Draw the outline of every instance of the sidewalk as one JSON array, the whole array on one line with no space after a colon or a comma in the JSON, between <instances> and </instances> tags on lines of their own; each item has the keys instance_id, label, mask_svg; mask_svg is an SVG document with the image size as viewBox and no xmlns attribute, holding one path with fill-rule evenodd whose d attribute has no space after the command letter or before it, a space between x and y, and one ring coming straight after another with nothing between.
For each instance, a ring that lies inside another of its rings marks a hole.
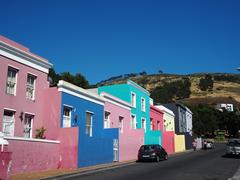
<instances>
[{"instance_id":1,"label":"sidewalk","mask_svg":"<svg viewBox=\"0 0 240 180\"><path fill-rule=\"evenodd\" d=\"M84 173L100 170L109 168L110 167L112 168L119 167L136 163L136 160L130 160L132 161L116 162L111 163L92 166L76 169L64 169L52 170L37 172L25 173L13 175L11 176L11 180L34 180L45 179L53 177L61 177L67 175L73 174Z\"/></svg>"},{"instance_id":2,"label":"sidewalk","mask_svg":"<svg viewBox=\"0 0 240 180\"><path fill-rule=\"evenodd\" d=\"M39 172L26 173L13 175L11 176L11 180L30 180L49 179L56 179L62 177L74 175L79 174L84 174L91 173L97 171L105 170L114 168L126 166L131 165L136 163L136 159L134 160L127 161L121 162L115 162L111 163L92 166L76 169L65 169L51 170ZM191 152L194 150L186 150L186 151L174 153L169 155L169 157L173 157L179 155Z\"/></svg>"}]
</instances>

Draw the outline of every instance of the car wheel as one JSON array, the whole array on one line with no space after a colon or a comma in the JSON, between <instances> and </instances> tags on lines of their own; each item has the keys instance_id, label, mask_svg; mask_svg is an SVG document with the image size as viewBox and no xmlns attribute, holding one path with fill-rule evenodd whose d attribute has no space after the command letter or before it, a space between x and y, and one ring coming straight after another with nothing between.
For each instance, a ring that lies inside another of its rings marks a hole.
<instances>
[{"instance_id":1,"label":"car wheel","mask_svg":"<svg viewBox=\"0 0 240 180\"><path fill-rule=\"evenodd\" d=\"M168 159L168 155L166 154L164 158L164 160L167 160Z\"/></svg>"},{"instance_id":2,"label":"car wheel","mask_svg":"<svg viewBox=\"0 0 240 180\"><path fill-rule=\"evenodd\" d=\"M160 157L158 156L156 156L156 162L159 162L160 161Z\"/></svg>"}]
</instances>

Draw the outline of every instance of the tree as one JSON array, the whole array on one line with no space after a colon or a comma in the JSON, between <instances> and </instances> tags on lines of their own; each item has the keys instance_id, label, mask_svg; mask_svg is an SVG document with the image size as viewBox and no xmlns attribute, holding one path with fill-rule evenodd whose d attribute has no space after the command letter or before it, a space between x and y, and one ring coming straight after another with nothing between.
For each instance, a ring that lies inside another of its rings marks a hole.
<instances>
[{"instance_id":1,"label":"tree","mask_svg":"<svg viewBox=\"0 0 240 180\"><path fill-rule=\"evenodd\" d=\"M63 80L73 84L80 87L84 88L88 88L89 87L89 83L84 76L79 73L75 74L76 75L73 75L69 72L64 72L60 74L59 73L58 75L52 67L49 71L49 75L48 75L51 79L51 84L52 86L56 86L59 80Z\"/></svg>"},{"instance_id":2,"label":"tree","mask_svg":"<svg viewBox=\"0 0 240 180\"><path fill-rule=\"evenodd\" d=\"M215 130L219 129L218 128L217 110L214 108L210 106L206 105L196 105L198 106L191 107L191 109L193 113L193 131L197 136L201 136L203 135L206 137L213 137L214 135Z\"/></svg>"},{"instance_id":3,"label":"tree","mask_svg":"<svg viewBox=\"0 0 240 180\"><path fill-rule=\"evenodd\" d=\"M189 79L190 78L183 78L182 80L174 81L175 82L166 83L162 86L159 86L154 89L153 90L151 93L151 97L153 98L156 103L167 103L172 102L175 100L177 100L189 97L191 93L190 89L191 83Z\"/></svg>"},{"instance_id":4,"label":"tree","mask_svg":"<svg viewBox=\"0 0 240 180\"><path fill-rule=\"evenodd\" d=\"M206 78L201 78L199 84L199 88L203 91L208 91L206 90L211 91L212 91L213 87L213 83L212 76L207 74L205 77Z\"/></svg>"}]
</instances>

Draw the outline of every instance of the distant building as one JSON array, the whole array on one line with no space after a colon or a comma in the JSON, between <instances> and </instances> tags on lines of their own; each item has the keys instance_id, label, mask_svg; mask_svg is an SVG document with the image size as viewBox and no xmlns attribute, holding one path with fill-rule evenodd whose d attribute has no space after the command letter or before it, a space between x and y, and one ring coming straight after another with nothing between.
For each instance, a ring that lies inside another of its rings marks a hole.
<instances>
[{"instance_id":1,"label":"distant building","mask_svg":"<svg viewBox=\"0 0 240 180\"><path fill-rule=\"evenodd\" d=\"M225 110L231 112L235 111L234 110L234 108L233 104L220 103L216 105L216 108L221 111Z\"/></svg>"}]
</instances>

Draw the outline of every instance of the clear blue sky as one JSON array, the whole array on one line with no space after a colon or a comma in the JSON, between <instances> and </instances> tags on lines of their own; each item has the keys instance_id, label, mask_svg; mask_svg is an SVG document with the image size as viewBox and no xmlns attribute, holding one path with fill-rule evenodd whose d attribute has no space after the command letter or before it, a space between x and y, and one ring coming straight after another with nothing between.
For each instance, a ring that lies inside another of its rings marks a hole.
<instances>
[{"instance_id":1,"label":"clear blue sky","mask_svg":"<svg viewBox=\"0 0 240 180\"><path fill-rule=\"evenodd\" d=\"M58 72L70 71L72 73L80 72L88 79L91 84L95 83L113 76L134 72L146 71L148 73L155 73L159 70L168 73L184 74L202 72L220 72L237 73L236 68L240 66L240 0L234 0L134 0L56 0L0 0L0 34L16 41L30 48L31 51L47 59L54 64L54 69Z\"/></svg>"}]
</instances>

